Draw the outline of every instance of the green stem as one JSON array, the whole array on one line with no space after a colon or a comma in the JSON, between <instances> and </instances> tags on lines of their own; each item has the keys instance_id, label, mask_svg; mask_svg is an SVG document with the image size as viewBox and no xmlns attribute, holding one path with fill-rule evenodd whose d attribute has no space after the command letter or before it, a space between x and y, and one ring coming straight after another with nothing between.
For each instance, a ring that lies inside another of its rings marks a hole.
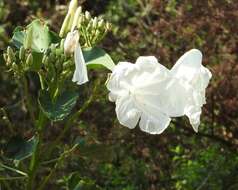
<instances>
[{"instance_id":1,"label":"green stem","mask_svg":"<svg viewBox=\"0 0 238 190\"><path fill-rule=\"evenodd\" d=\"M35 118L32 105L31 97L28 90L28 85L26 77L23 77L23 83L24 89L25 99L26 105L27 107L32 121L35 121Z\"/></svg>"},{"instance_id":2,"label":"green stem","mask_svg":"<svg viewBox=\"0 0 238 190\"><path fill-rule=\"evenodd\" d=\"M26 173L15 168L12 168L3 164L0 163L0 167L4 168L11 171L15 172L26 177L28 176Z\"/></svg>"},{"instance_id":3,"label":"green stem","mask_svg":"<svg viewBox=\"0 0 238 190\"><path fill-rule=\"evenodd\" d=\"M57 161L54 166L53 169L51 169L50 173L46 176L40 186L37 190L43 190L45 186L48 182L49 180L53 175L57 169L60 163L68 156L74 151L77 146L78 145L74 145L70 150L63 152L59 158L58 157Z\"/></svg>"},{"instance_id":4,"label":"green stem","mask_svg":"<svg viewBox=\"0 0 238 190\"><path fill-rule=\"evenodd\" d=\"M38 134L38 142L36 146L31 159L30 164L28 175L29 176L27 186L27 190L32 190L34 181L39 164L39 158L41 143L42 143L43 133L42 133L46 122L46 118L42 112L43 111L40 111L39 116L39 118L36 125L37 126Z\"/></svg>"}]
</instances>

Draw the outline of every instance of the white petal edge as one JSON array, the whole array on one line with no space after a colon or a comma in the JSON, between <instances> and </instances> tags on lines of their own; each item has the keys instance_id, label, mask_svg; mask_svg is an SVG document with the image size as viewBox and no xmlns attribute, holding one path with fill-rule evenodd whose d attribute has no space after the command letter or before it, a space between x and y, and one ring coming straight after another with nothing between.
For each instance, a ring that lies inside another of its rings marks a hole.
<instances>
[{"instance_id":1,"label":"white petal edge","mask_svg":"<svg viewBox=\"0 0 238 190\"><path fill-rule=\"evenodd\" d=\"M150 134L160 134L169 126L171 119L171 118L166 115L162 113L157 113L157 116L155 117L151 115L150 116L144 113L143 113L141 117L141 119L139 125L141 130Z\"/></svg>"},{"instance_id":2,"label":"white petal edge","mask_svg":"<svg viewBox=\"0 0 238 190\"><path fill-rule=\"evenodd\" d=\"M84 84L84 83L88 82L88 77L86 64L84 59L81 47L79 43L78 43L75 49L74 55L75 63L75 69L72 81L75 82L77 82L78 85Z\"/></svg>"},{"instance_id":3,"label":"white petal edge","mask_svg":"<svg viewBox=\"0 0 238 190\"><path fill-rule=\"evenodd\" d=\"M135 128L138 122L141 115L140 111L136 108L133 102L129 96L124 96L120 98L116 101L116 111L117 117L121 125L123 125L131 129Z\"/></svg>"},{"instance_id":4,"label":"white petal edge","mask_svg":"<svg viewBox=\"0 0 238 190\"><path fill-rule=\"evenodd\" d=\"M192 49L190 50L180 57L173 67L172 66L171 72L173 75L174 76L178 78L183 78L187 80L187 81L191 81L193 78L195 74L195 73L199 71L201 66L202 66L202 54L200 50L196 49Z\"/></svg>"}]
</instances>

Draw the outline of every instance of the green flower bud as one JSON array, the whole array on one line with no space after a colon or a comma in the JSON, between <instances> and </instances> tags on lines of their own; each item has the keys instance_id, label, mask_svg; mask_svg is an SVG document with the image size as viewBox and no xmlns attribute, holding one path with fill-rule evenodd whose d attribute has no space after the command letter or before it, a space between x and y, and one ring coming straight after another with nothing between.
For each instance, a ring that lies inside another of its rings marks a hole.
<instances>
[{"instance_id":1,"label":"green flower bud","mask_svg":"<svg viewBox=\"0 0 238 190\"><path fill-rule=\"evenodd\" d=\"M104 20L102 18L100 21L99 19L98 26L100 28L102 28L104 25Z\"/></svg>"},{"instance_id":2,"label":"green flower bud","mask_svg":"<svg viewBox=\"0 0 238 190\"><path fill-rule=\"evenodd\" d=\"M107 31L111 30L112 26L108 21L106 24L106 29Z\"/></svg>"},{"instance_id":3,"label":"green flower bud","mask_svg":"<svg viewBox=\"0 0 238 190\"><path fill-rule=\"evenodd\" d=\"M93 25L93 21L91 19L87 26L86 30L89 31L90 31Z\"/></svg>"},{"instance_id":4,"label":"green flower bud","mask_svg":"<svg viewBox=\"0 0 238 190\"><path fill-rule=\"evenodd\" d=\"M64 48L64 45L65 39L62 39L60 42L60 48L63 52Z\"/></svg>"},{"instance_id":5,"label":"green flower bud","mask_svg":"<svg viewBox=\"0 0 238 190\"><path fill-rule=\"evenodd\" d=\"M19 69L17 64L14 62L12 65L12 69L14 72L18 72Z\"/></svg>"},{"instance_id":6,"label":"green flower bud","mask_svg":"<svg viewBox=\"0 0 238 190\"><path fill-rule=\"evenodd\" d=\"M25 58L25 54L26 52L24 47L22 45L19 52L19 59L23 61Z\"/></svg>"},{"instance_id":7,"label":"green flower bud","mask_svg":"<svg viewBox=\"0 0 238 190\"><path fill-rule=\"evenodd\" d=\"M34 28L30 27L28 28L27 28L25 41L24 42L24 47L27 49L31 49L32 44L33 40L33 29Z\"/></svg>"},{"instance_id":8,"label":"green flower bud","mask_svg":"<svg viewBox=\"0 0 238 190\"><path fill-rule=\"evenodd\" d=\"M87 10L85 13L85 17L88 21L89 20L91 19L91 15Z\"/></svg>"},{"instance_id":9,"label":"green flower bud","mask_svg":"<svg viewBox=\"0 0 238 190\"><path fill-rule=\"evenodd\" d=\"M97 28L98 22L98 18L96 17L95 16L92 22L92 26L93 28Z\"/></svg>"},{"instance_id":10,"label":"green flower bud","mask_svg":"<svg viewBox=\"0 0 238 190\"><path fill-rule=\"evenodd\" d=\"M67 14L64 20L60 31L59 35L62 39L65 35L66 37L66 35L68 31L68 29L70 25L70 21L71 15L69 14Z\"/></svg>"},{"instance_id":11,"label":"green flower bud","mask_svg":"<svg viewBox=\"0 0 238 190\"><path fill-rule=\"evenodd\" d=\"M70 14L73 13L74 13L78 6L78 0L71 0L70 4L69 5L69 9L68 9Z\"/></svg>"},{"instance_id":12,"label":"green flower bud","mask_svg":"<svg viewBox=\"0 0 238 190\"><path fill-rule=\"evenodd\" d=\"M32 54L29 54L26 60L26 64L29 68L30 67L33 65L33 58Z\"/></svg>"},{"instance_id":13,"label":"green flower bud","mask_svg":"<svg viewBox=\"0 0 238 190\"><path fill-rule=\"evenodd\" d=\"M82 7L80 7L82 6L78 7L74 16L73 23L71 29L71 31L75 30L76 26L77 27L79 19L81 15L82 11Z\"/></svg>"},{"instance_id":14,"label":"green flower bud","mask_svg":"<svg viewBox=\"0 0 238 190\"><path fill-rule=\"evenodd\" d=\"M8 57L7 53L4 53L3 56L5 62L7 62L8 58Z\"/></svg>"},{"instance_id":15,"label":"green flower bud","mask_svg":"<svg viewBox=\"0 0 238 190\"><path fill-rule=\"evenodd\" d=\"M7 49L7 54L10 62L14 62L16 58L15 59L15 55L13 50L9 45Z\"/></svg>"},{"instance_id":16,"label":"green flower bud","mask_svg":"<svg viewBox=\"0 0 238 190\"><path fill-rule=\"evenodd\" d=\"M44 55L42 61L42 62L44 65L48 65L49 60L47 55Z\"/></svg>"},{"instance_id":17,"label":"green flower bud","mask_svg":"<svg viewBox=\"0 0 238 190\"><path fill-rule=\"evenodd\" d=\"M78 28L80 28L85 19L84 15L81 14L78 20L77 27Z\"/></svg>"}]
</instances>

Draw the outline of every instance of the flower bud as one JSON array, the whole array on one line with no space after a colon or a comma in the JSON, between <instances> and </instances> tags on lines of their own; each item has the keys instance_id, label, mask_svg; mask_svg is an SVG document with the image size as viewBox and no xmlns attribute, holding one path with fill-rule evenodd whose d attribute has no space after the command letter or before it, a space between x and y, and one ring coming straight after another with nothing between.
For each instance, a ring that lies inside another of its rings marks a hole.
<instances>
[{"instance_id":1,"label":"flower bud","mask_svg":"<svg viewBox=\"0 0 238 190\"><path fill-rule=\"evenodd\" d=\"M19 51L19 59L23 61L25 58L25 49L22 45Z\"/></svg>"},{"instance_id":2,"label":"flower bud","mask_svg":"<svg viewBox=\"0 0 238 190\"><path fill-rule=\"evenodd\" d=\"M15 60L15 55L12 48L9 46L8 46L7 50L7 54L9 58L10 63L11 62L14 62Z\"/></svg>"},{"instance_id":3,"label":"flower bud","mask_svg":"<svg viewBox=\"0 0 238 190\"><path fill-rule=\"evenodd\" d=\"M107 31L111 30L112 26L108 21L106 24L106 29Z\"/></svg>"},{"instance_id":4,"label":"flower bud","mask_svg":"<svg viewBox=\"0 0 238 190\"><path fill-rule=\"evenodd\" d=\"M78 22L82 12L82 7L80 7L82 6L78 7L74 16L73 23L71 29L71 31L74 31L78 24Z\"/></svg>"},{"instance_id":5,"label":"flower bud","mask_svg":"<svg viewBox=\"0 0 238 190\"><path fill-rule=\"evenodd\" d=\"M29 68L30 67L33 65L33 58L32 54L29 54L26 60L26 64Z\"/></svg>"},{"instance_id":6,"label":"flower bud","mask_svg":"<svg viewBox=\"0 0 238 190\"><path fill-rule=\"evenodd\" d=\"M24 46L26 49L30 49L32 45L33 39L33 28L31 27L29 27L26 32L26 37L24 42Z\"/></svg>"},{"instance_id":7,"label":"flower bud","mask_svg":"<svg viewBox=\"0 0 238 190\"><path fill-rule=\"evenodd\" d=\"M96 17L94 17L92 24L93 29L94 28L97 28L98 22L98 18Z\"/></svg>"},{"instance_id":8,"label":"flower bud","mask_svg":"<svg viewBox=\"0 0 238 190\"><path fill-rule=\"evenodd\" d=\"M3 56L5 62L7 62L8 58L8 57L7 53L4 53Z\"/></svg>"},{"instance_id":9,"label":"flower bud","mask_svg":"<svg viewBox=\"0 0 238 190\"><path fill-rule=\"evenodd\" d=\"M84 15L81 14L78 20L77 27L78 28L80 28L82 24L83 23L85 18Z\"/></svg>"},{"instance_id":10,"label":"flower bud","mask_svg":"<svg viewBox=\"0 0 238 190\"><path fill-rule=\"evenodd\" d=\"M69 9L68 9L70 14L73 13L74 13L78 6L78 0L71 0L70 4L69 5Z\"/></svg>"},{"instance_id":11,"label":"flower bud","mask_svg":"<svg viewBox=\"0 0 238 190\"><path fill-rule=\"evenodd\" d=\"M71 15L69 14L67 14L63 22L59 35L61 38L65 36L66 35L68 31L67 31L70 25L70 21Z\"/></svg>"},{"instance_id":12,"label":"flower bud","mask_svg":"<svg viewBox=\"0 0 238 190\"><path fill-rule=\"evenodd\" d=\"M85 17L88 21L89 20L91 19L91 15L87 10L85 13Z\"/></svg>"},{"instance_id":13,"label":"flower bud","mask_svg":"<svg viewBox=\"0 0 238 190\"><path fill-rule=\"evenodd\" d=\"M19 69L17 64L15 62L11 65L13 66L11 67L14 72L18 72Z\"/></svg>"},{"instance_id":14,"label":"flower bud","mask_svg":"<svg viewBox=\"0 0 238 190\"><path fill-rule=\"evenodd\" d=\"M102 28L104 25L104 20L102 18L100 21L99 19L98 26L100 28Z\"/></svg>"},{"instance_id":15,"label":"flower bud","mask_svg":"<svg viewBox=\"0 0 238 190\"><path fill-rule=\"evenodd\" d=\"M44 55L42 61L42 62L44 65L48 65L48 62L49 60L47 55Z\"/></svg>"},{"instance_id":16,"label":"flower bud","mask_svg":"<svg viewBox=\"0 0 238 190\"><path fill-rule=\"evenodd\" d=\"M79 42L79 34L77 30L74 30L76 31L70 32L68 33L64 43L64 50L65 54L72 54L74 51L76 47Z\"/></svg>"}]
</instances>

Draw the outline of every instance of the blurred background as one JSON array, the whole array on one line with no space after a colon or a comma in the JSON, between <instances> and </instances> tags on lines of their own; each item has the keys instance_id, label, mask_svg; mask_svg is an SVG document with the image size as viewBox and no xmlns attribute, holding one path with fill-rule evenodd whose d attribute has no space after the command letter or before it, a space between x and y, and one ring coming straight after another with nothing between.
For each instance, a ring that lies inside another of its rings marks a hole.
<instances>
[{"instance_id":1,"label":"blurred background","mask_svg":"<svg viewBox=\"0 0 238 190\"><path fill-rule=\"evenodd\" d=\"M112 57L115 62L126 60L134 62L139 55L155 55L163 65L170 68L183 53L192 48L198 48L204 53L203 64L213 72L212 80L207 90L207 104L203 107L202 122L196 135L186 118L175 119L168 129L160 135L150 135L140 131L138 127L132 131L118 124L115 113L115 104L108 102L107 91L104 84L107 77L107 72L90 72L90 79L101 78L100 91L97 95L97 99L87 110L58 146L62 148L69 146L72 141L79 136L84 140L85 145L69 157L60 166L49 184L47 189L72 189L77 180L82 179L93 189L120 190L238 190L238 45L238 0L101 0L81 0L80 2L84 10L88 10L95 16L101 15L113 24L113 30L105 39L101 45ZM5 153L5 146L14 135L27 139L33 134L32 125L29 121L29 116L24 105L21 101L23 94L21 85L6 68L1 55L9 43L14 28L19 25L24 26L35 18L40 18L46 20L54 31L58 32L67 11L67 0L0 0L0 108L5 108L0 113L0 156ZM51 141L59 134L63 127L59 124L47 128L46 144ZM0 184L7 189L22 189L22 181L14 181L4 184L0 179ZM78 103L79 108L89 92L90 85L81 87L83 92ZM32 83L31 90L32 96L36 97L36 90L37 86ZM48 172L47 168L38 172L38 178Z\"/></svg>"}]
</instances>

